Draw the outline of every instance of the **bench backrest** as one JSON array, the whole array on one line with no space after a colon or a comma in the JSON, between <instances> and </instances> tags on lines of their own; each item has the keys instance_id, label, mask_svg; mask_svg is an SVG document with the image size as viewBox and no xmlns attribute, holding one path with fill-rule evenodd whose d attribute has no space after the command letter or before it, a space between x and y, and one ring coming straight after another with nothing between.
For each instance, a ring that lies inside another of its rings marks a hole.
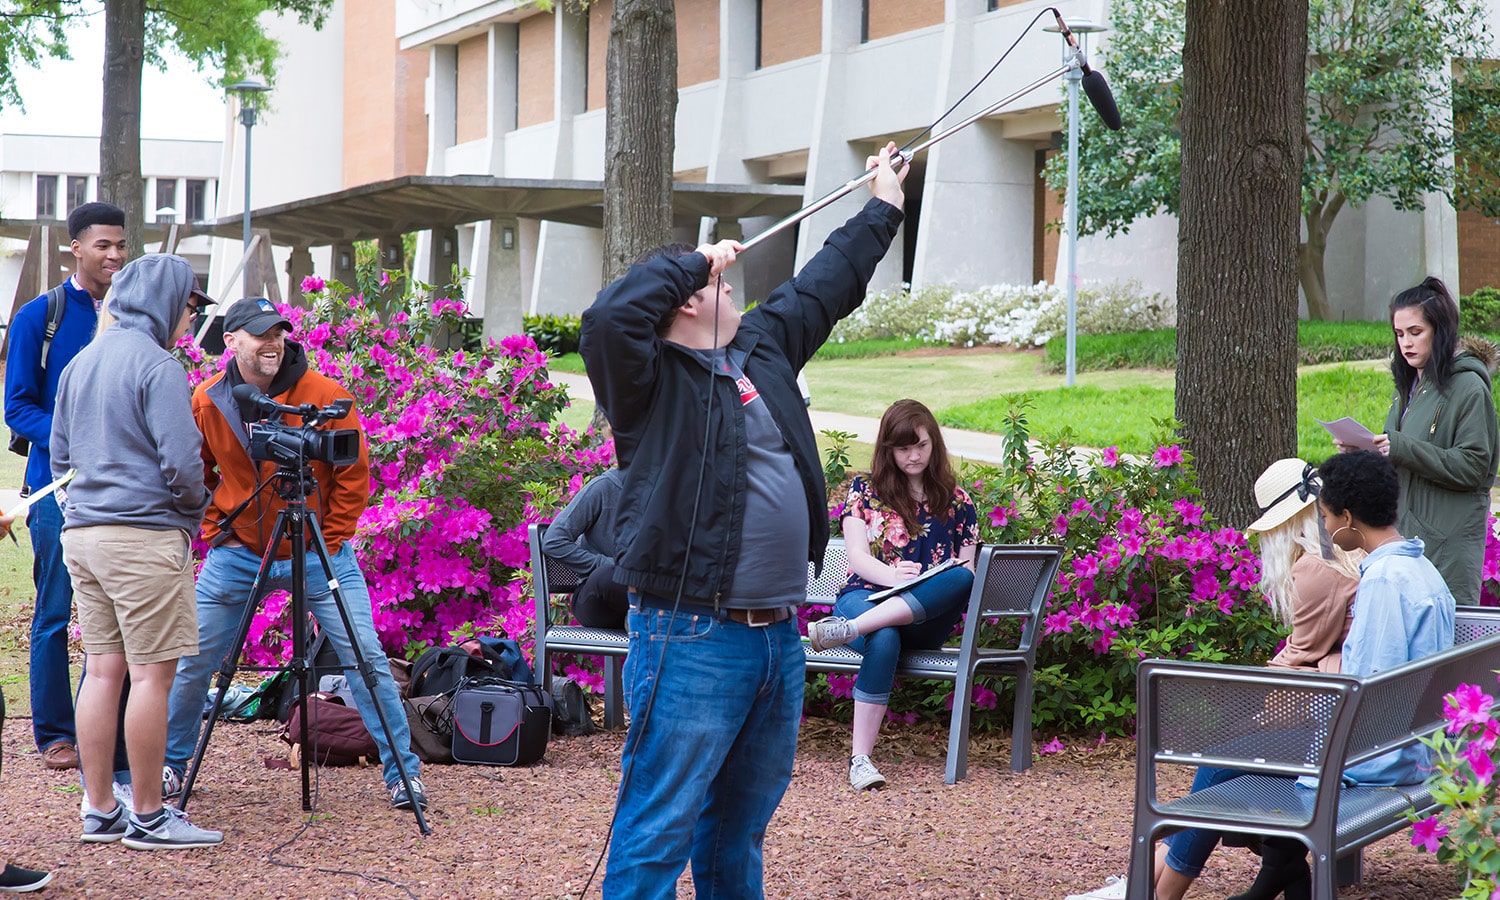
<instances>
[{"instance_id":1,"label":"bench backrest","mask_svg":"<svg viewBox=\"0 0 1500 900\"><path fill-rule=\"evenodd\" d=\"M1455 645L1460 645L1484 638L1500 634L1500 607L1461 606L1456 607L1455 622Z\"/></svg>"},{"instance_id":2,"label":"bench backrest","mask_svg":"<svg viewBox=\"0 0 1500 900\"><path fill-rule=\"evenodd\" d=\"M536 606L538 630L543 632L553 624L551 617L551 594L572 593L584 579L567 566L543 553L541 546L548 525L544 523L528 525L528 538L532 562L533 584L533 596ZM807 569L807 603L831 605L848 578L847 556L842 538L831 538L825 553L821 573L814 578L814 566L809 562Z\"/></svg>"}]
</instances>

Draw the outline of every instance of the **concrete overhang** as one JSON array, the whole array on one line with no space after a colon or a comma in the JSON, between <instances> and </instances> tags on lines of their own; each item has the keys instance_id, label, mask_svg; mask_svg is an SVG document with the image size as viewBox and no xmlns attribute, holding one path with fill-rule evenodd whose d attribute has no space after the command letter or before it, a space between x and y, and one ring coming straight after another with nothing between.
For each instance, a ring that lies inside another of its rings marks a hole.
<instances>
[{"instance_id":1,"label":"concrete overhang","mask_svg":"<svg viewBox=\"0 0 1500 900\"><path fill-rule=\"evenodd\" d=\"M386 237L433 228L446 228L497 218L523 217L597 227L602 225L603 182L598 181L497 178L492 176L465 175L457 176L408 176L251 211L252 227L270 230L273 245L320 246ZM676 183L673 192L674 224L692 227L704 216L728 219L787 215L802 207L803 187L792 185ZM242 236L242 215L233 215L192 229L234 239Z\"/></svg>"}]
</instances>

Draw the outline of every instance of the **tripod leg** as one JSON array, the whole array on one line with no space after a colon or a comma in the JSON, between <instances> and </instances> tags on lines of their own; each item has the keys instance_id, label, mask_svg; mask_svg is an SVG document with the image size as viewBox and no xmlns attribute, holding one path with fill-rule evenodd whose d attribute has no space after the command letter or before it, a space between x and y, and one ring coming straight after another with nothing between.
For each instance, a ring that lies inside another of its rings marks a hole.
<instances>
[{"instance_id":1,"label":"tripod leg","mask_svg":"<svg viewBox=\"0 0 1500 900\"><path fill-rule=\"evenodd\" d=\"M413 776L403 760L403 751L410 752L409 736L404 746L397 741L384 704L379 697L377 672L374 662L366 657L342 590L334 571L334 566L315 515L308 513L307 528L311 533L311 544L319 559L341 622L345 637L351 647L361 681L366 688L402 783L409 797L416 798L412 783ZM412 808L420 833L425 835L430 833L421 804L413 801ZM330 623L320 623L331 635Z\"/></svg>"},{"instance_id":2,"label":"tripod leg","mask_svg":"<svg viewBox=\"0 0 1500 900\"><path fill-rule=\"evenodd\" d=\"M222 707L224 696L238 667L238 660L246 641L274 559L274 553L268 553L262 560L251 588L236 636L224 656L215 681L216 692L213 707L202 731L183 783L182 792L178 800L178 808L185 811L212 732ZM285 530L283 522L278 518L268 546L273 548L277 546Z\"/></svg>"}]
</instances>

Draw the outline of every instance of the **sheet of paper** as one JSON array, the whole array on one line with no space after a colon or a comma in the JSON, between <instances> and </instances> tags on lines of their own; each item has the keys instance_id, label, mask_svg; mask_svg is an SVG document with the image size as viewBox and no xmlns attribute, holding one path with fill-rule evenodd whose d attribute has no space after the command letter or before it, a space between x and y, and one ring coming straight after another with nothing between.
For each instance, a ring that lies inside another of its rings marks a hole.
<instances>
[{"instance_id":1,"label":"sheet of paper","mask_svg":"<svg viewBox=\"0 0 1500 900\"><path fill-rule=\"evenodd\" d=\"M870 602L877 602L900 593L935 576L940 573L961 564L957 558L949 558L941 563L926 570L912 579L899 585L893 586L872 594L866 599Z\"/></svg>"},{"instance_id":2,"label":"sheet of paper","mask_svg":"<svg viewBox=\"0 0 1500 900\"><path fill-rule=\"evenodd\" d=\"M1373 441L1374 435L1370 430L1354 419L1349 417L1345 417L1332 422L1319 421L1335 440L1362 450L1374 450L1375 446Z\"/></svg>"},{"instance_id":3,"label":"sheet of paper","mask_svg":"<svg viewBox=\"0 0 1500 900\"><path fill-rule=\"evenodd\" d=\"M13 505L3 509L3 514L24 518L30 506L37 500L52 493L67 483L76 474L76 470L70 468L63 476L23 498Z\"/></svg>"}]
</instances>

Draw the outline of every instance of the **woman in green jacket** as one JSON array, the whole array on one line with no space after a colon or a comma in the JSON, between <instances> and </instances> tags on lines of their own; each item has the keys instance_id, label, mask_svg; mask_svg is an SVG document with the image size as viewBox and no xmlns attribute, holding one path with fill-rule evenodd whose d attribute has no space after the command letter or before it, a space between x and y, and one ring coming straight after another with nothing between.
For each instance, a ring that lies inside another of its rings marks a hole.
<instances>
[{"instance_id":1,"label":"woman in green jacket","mask_svg":"<svg viewBox=\"0 0 1500 900\"><path fill-rule=\"evenodd\" d=\"M1388 456L1400 475L1399 531L1405 536L1424 540L1426 555L1437 568L1459 604L1478 605L1491 491L1500 461L1500 440L1490 382L1499 355L1493 343L1475 337L1458 338L1458 307L1443 282L1430 276L1417 286L1398 293L1389 304L1395 344L1392 369L1396 389L1383 434L1374 437L1375 449Z\"/></svg>"}]
</instances>

